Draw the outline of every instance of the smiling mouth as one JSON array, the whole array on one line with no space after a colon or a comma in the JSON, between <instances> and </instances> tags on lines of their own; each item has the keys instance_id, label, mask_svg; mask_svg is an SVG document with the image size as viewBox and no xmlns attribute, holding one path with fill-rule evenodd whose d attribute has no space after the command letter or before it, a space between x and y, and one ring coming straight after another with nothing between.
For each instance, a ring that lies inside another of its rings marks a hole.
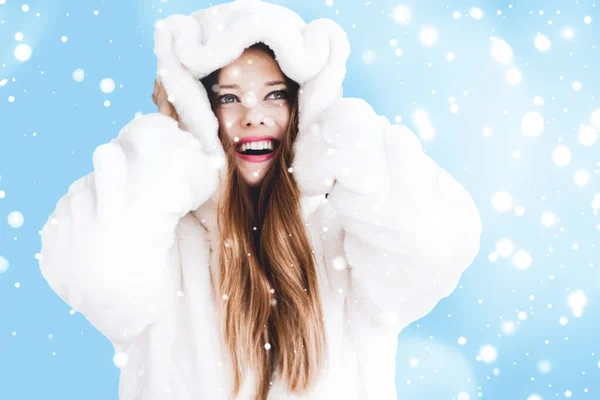
<instances>
[{"instance_id":1,"label":"smiling mouth","mask_svg":"<svg viewBox=\"0 0 600 400\"><path fill-rule=\"evenodd\" d=\"M275 156L278 151L280 147L278 141L273 140L272 142L271 148L259 149L248 149L241 151L242 146L237 144L236 149L236 155L241 159L247 162L254 163L258 163L265 162L271 159Z\"/></svg>"},{"instance_id":2,"label":"smiling mouth","mask_svg":"<svg viewBox=\"0 0 600 400\"><path fill-rule=\"evenodd\" d=\"M273 153L278 150L279 146L279 141L275 141L270 142L272 143L272 147L271 149L267 148L261 149L260 150L256 149L247 149L243 151L241 151L242 146L238 143L235 147L238 154L249 156L256 156L265 155Z\"/></svg>"}]
</instances>

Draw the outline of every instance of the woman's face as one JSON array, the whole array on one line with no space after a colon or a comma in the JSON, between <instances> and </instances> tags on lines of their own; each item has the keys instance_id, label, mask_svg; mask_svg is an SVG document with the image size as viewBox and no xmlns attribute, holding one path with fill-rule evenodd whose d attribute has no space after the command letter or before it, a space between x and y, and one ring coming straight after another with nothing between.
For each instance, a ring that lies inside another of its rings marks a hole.
<instances>
[{"instance_id":1,"label":"woman's face","mask_svg":"<svg viewBox=\"0 0 600 400\"><path fill-rule=\"evenodd\" d=\"M243 179L251 186L259 186L264 176L275 160L275 156L285 135L290 117L290 105L288 101L288 88L285 82L285 78L276 61L261 49L247 49L239 58L221 69L218 79L218 87L214 88L216 99L215 113L218 119L222 132L226 134L226 138L235 148L235 162Z\"/></svg>"}]
</instances>

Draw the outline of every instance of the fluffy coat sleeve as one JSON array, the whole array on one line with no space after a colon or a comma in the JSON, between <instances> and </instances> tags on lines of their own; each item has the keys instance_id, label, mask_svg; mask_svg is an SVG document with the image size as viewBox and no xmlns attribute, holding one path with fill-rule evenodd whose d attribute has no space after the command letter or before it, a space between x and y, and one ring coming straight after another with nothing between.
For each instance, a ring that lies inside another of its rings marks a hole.
<instances>
[{"instance_id":1,"label":"fluffy coat sleeve","mask_svg":"<svg viewBox=\"0 0 600 400\"><path fill-rule=\"evenodd\" d=\"M390 124L387 118L377 115L367 102L355 98L341 98L321 118L299 137L295 173L302 190L314 194L324 190L329 192L328 201L336 212L343 231L343 246L350 286L347 300L356 305L378 326L398 332L414 321L428 314L441 299L451 294L456 287L462 273L473 261L479 251L482 226L478 210L469 192L447 172L425 153L418 137L405 126Z\"/></svg>"},{"instance_id":2,"label":"fluffy coat sleeve","mask_svg":"<svg viewBox=\"0 0 600 400\"><path fill-rule=\"evenodd\" d=\"M93 154L94 171L74 182L60 200L41 231L42 248L39 261L42 274L54 291L69 305L80 312L100 331L114 343L128 343L151 324L161 313L168 309L178 292L181 275L175 235L175 228L180 218L206 201L218 186L218 175L214 160L202 151L202 145L189 133L179 129L175 120L157 113L146 115L132 121L121 130L118 137L98 147Z\"/></svg>"}]
</instances>

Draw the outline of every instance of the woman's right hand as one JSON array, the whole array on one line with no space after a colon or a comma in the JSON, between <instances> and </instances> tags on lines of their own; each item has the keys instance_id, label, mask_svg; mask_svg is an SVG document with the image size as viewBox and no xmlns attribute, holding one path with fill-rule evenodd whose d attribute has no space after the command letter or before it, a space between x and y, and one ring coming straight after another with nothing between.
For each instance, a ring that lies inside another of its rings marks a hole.
<instances>
[{"instance_id":1,"label":"woman's right hand","mask_svg":"<svg viewBox=\"0 0 600 400\"><path fill-rule=\"evenodd\" d=\"M165 89L161 82L155 79L154 86L154 93L152 94L152 98L153 102L157 105L160 113L164 115L168 116L174 119L179 122L179 116L172 103L168 100L168 96Z\"/></svg>"}]
</instances>

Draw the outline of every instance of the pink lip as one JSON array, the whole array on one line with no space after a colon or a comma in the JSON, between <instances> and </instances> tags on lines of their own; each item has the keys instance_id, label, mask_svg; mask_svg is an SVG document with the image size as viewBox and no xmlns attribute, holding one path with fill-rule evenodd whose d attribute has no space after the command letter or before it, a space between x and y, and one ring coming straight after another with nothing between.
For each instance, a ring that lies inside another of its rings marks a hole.
<instances>
[{"instance_id":1,"label":"pink lip","mask_svg":"<svg viewBox=\"0 0 600 400\"><path fill-rule=\"evenodd\" d=\"M242 154L236 151L236 155L245 161L257 163L258 162L264 162L274 157L279 150L279 148L268 154L260 155L248 155Z\"/></svg>"}]
</instances>

